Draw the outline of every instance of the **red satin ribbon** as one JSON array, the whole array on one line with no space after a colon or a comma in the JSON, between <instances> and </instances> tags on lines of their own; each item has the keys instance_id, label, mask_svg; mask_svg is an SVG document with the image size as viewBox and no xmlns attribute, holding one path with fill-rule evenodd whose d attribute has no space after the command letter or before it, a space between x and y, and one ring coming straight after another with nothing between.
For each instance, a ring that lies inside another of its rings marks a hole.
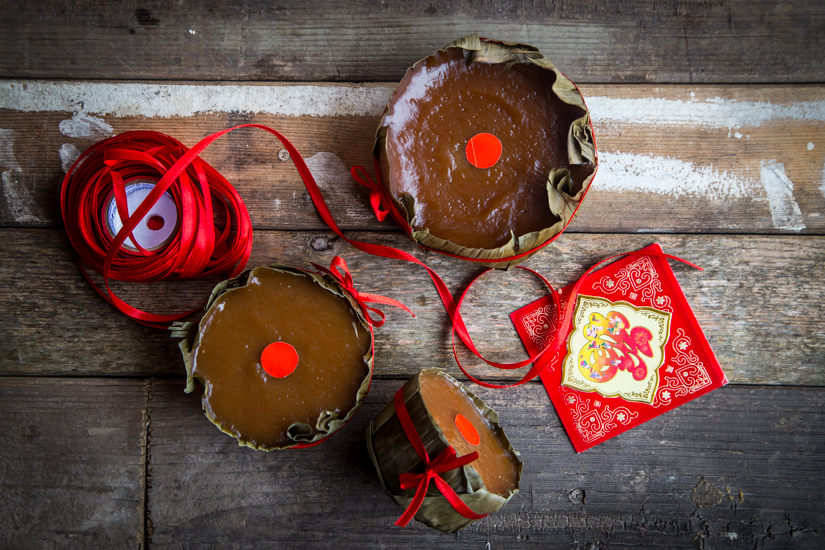
<instances>
[{"instance_id":1,"label":"red satin ribbon","mask_svg":"<svg viewBox=\"0 0 825 550\"><path fill-rule=\"evenodd\" d=\"M406 526L413 518L420 508L426 495L430 480L434 481L438 489L456 511L465 517L476 520L484 517L488 514L477 514L464 503L448 483L443 480L439 474L461 467L478 459L478 452L473 452L457 458L454 448L450 445L440 453L434 460L430 459L425 447L411 419L404 400L404 391L403 387L396 392L394 399L396 414L408 439L425 466L424 472L419 474L406 473L399 476L400 485L402 489L410 489L417 486L416 492L410 504L395 524L402 527Z\"/></svg>"},{"instance_id":2,"label":"red satin ribbon","mask_svg":"<svg viewBox=\"0 0 825 550\"><path fill-rule=\"evenodd\" d=\"M701 267L681 258L672 255L650 251L652 252L628 252L609 257L596 264L586 271L574 286L570 294L562 325L557 330L556 334L546 347L533 356L525 360L514 363L499 363L486 360L475 347L469 334L466 329L460 330L457 323L453 322L452 333L452 346L456 363L465 375L479 385L490 388L501 389L518 386L528 382L540 374L548 365L553 356L566 345L566 337L570 328L579 290L589 274L601 267L607 263L625 256L653 256L678 261L697 269L703 271ZM477 379L468 373L460 361L457 354L455 338L456 333L472 353L489 365L502 369L517 369L533 363L533 367L528 371L520 381L509 385L500 385L487 383ZM469 290L476 281L491 269L487 269L474 278L465 289L460 298L453 314L453 319L460 319L460 308ZM546 284L552 293L557 311L561 309L558 295L548 281L538 273L522 266L517 266L534 274Z\"/></svg>"},{"instance_id":3,"label":"red satin ribbon","mask_svg":"<svg viewBox=\"0 0 825 550\"><path fill-rule=\"evenodd\" d=\"M336 255L331 262L329 270L315 263L311 264L322 274L327 274L334 278L356 301L364 314L369 326L371 340L370 349L374 351L374 332L373 327L380 327L384 322L384 313L376 308L367 307L366 303L377 303L395 306L400 308L415 316L408 308L398 301L379 295L364 293L360 293L354 288L353 280L344 259ZM298 444L290 448L301 449L315 446L323 442L326 438L315 442ZM380 318L376 320L370 316L369 311L375 312ZM371 385L371 381L367 389L367 393Z\"/></svg>"},{"instance_id":4,"label":"red satin ribbon","mask_svg":"<svg viewBox=\"0 0 825 550\"><path fill-rule=\"evenodd\" d=\"M353 178L357 182L370 189L370 202L377 219L381 222L386 218L387 214L391 214L399 227L410 237L412 236L412 230L408 223L395 206L392 200L383 185L380 184L381 178L380 166L378 160L374 158L374 166L379 182L375 182L364 168L360 166L354 166L350 171ZM389 206L385 209L381 208L382 203Z\"/></svg>"},{"instance_id":5,"label":"red satin ribbon","mask_svg":"<svg viewBox=\"0 0 825 550\"><path fill-rule=\"evenodd\" d=\"M109 286L109 279L132 282L152 282L164 279L191 279L226 272L232 278L242 271L249 257L252 243L252 227L245 205L231 184L213 168L175 139L159 132L129 132L98 142L82 154L67 173L61 189L61 210L68 235L77 254L82 274L102 297L125 314L146 325L163 328L197 310L168 315L156 315L133 307L116 296ZM124 250L121 246L150 209L165 192L172 194L178 210L178 227L170 243L156 251L145 250L132 238L136 251ZM125 184L138 178L156 180L157 184L130 217L128 211ZM99 214L112 194L124 226L113 238L102 224ZM105 292L93 282L84 268L84 263L103 275ZM216 227L216 214L225 221Z\"/></svg>"},{"instance_id":6,"label":"red satin ribbon","mask_svg":"<svg viewBox=\"0 0 825 550\"><path fill-rule=\"evenodd\" d=\"M334 278L355 300L360 307L365 317L371 326L378 327L384 325L385 315L381 310L367 306L366 303L375 303L389 305L402 309L415 316L405 305L398 301L390 298L374 294L364 293L359 293L354 287L352 278L347 265L343 258L336 256L332 261L328 270L317 264L311 263L319 272L327 274ZM370 312L374 312L378 315L378 319L371 317Z\"/></svg>"}]
</instances>

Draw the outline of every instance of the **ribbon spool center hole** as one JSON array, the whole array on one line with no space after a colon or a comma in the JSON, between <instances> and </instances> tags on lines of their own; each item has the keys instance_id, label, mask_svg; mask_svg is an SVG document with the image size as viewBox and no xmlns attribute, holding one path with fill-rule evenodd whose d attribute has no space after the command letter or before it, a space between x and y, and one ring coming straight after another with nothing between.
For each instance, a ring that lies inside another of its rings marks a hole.
<instances>
[{"instance_id":1,"label":"ribbon spool center hole","mask_svg":"<svg viewBox=\"0 0 825 550\"><path fill-rule=\"evenodd\" d=\"M152 215L147 222L147 226L150 230L155 231L162 229L165 224L164 220L161 216L157 215Z\"/></svg>"},{"instance_id":2,"label":"ribbon spool center hole","mask_svg":"<svg viewBox=\"0 0 825 550\"><path fill-rule=\"evenodd\" d=\"M470 421L466 417L461 414L457 414L455 418L455 425L462 436L471 446L478 446L480 443L480 437L478 431Z\"/></svg>"},{"instance_id":3,"label":"ribbon spool center hole","mask_svg":"<svg viewBox=\"0 0 825 550\"><path fill-rule=\"evenodd\" d=\"M261 364L266 373L276 378L284 378L292 374L297 366L299 358L297 352L293 346L285 342L273 342L264 349L261 356Z\"/></svg>"}]
</instances>

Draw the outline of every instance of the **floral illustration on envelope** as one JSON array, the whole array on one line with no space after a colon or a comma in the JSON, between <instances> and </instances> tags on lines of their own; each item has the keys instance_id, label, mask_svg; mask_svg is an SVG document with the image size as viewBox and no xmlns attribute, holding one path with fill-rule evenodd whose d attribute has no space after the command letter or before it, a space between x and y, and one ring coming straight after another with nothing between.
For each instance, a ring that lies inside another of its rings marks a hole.
<instances>
[{"instance_id":1,"label":"floral illustration on envelope","mask_svg":"<svg viewBox=\"0 0 825 550\"><path fill-rule=\"evenodd\" d=\"M653 403L659 381L658 369L663 365L665 356L665 345L669 338L671 313L645 307L635 307L626 302L614 302L594 296L580 295L577 300L572 329L568 341L568 352L563 362L562 385L588 392L596 392L606 397L621 397L627 400L648 403Z\"/></svg>"}]
</instances>

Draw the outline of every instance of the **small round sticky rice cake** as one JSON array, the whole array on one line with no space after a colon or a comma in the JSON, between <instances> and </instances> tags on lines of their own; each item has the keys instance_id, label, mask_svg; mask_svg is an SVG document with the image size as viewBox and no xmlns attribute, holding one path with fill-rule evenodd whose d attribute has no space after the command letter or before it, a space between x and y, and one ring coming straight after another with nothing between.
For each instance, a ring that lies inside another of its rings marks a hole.
<instances>
[{"instance_id":1,"label":"small round sticky rice cake","mask_svg":"<svg viewBox=\"0 0 825 550\"><path fill-rule=\"evenodd\" d=\"M517 491L523 464L498 423L498 415L456 380L438 369L425 369L408 381L404 387L404 397L407 410L431 461L451 445L459 457L478 451L479 457L463 467L439 474L476 514L487 514L500 510ZM414 489L400 489L399 476L405 473L420 473L425 466L412 446L397 416L395 406L392 401L370 426L367 435L368 450L383 486L396 503L406 509L415 493ZM473 522L452 508L445 498L431 487L428 496L415 516L416 520L440 531L456 532Z\"/></svg>"},{"instance_id":2,"label":"small round sticky rice cake","mask_svg":"<svg viewBox=\"0 0 825 550\"><path fill-rule=\"evenodd\" d=\"M458 41L415 64L407 73L392 96L378 130L375 153L380 162L383 182L398 211L405 216L415 241L427 247L463 257L481 259L504 259L533 249L563 231L590 184L597 162L589 115L579 90L532 46L495 42L473 36ZM484 143L484 152L472 145Z\"/></svg>"},{"instance_id":3,"label":"small round sticky rice cake","mask_svg":"<svg viewBox=\"0 0 825 550\"><path fill-rule=\"evenodd\" d=\"M281 449L318 442L344 425L363 402L372 376L372 337L367 322L347 293L329 277L281 266L256 268L238 278L223 283L216 288L192 342L182 345L189 375L188 391L192 389L196 380L202 388L202 403L206 416L224 432L238 438L239 444L261 450ZM292 360L297 352L297 366Z\"/></svg>"}]
</instances>

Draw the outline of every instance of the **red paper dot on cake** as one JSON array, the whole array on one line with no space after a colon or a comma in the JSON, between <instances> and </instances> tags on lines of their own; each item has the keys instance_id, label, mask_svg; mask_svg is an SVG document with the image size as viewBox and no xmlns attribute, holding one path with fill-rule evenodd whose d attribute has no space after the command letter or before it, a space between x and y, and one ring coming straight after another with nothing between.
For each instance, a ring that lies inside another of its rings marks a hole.
<instances>
[{"instance_id":1,"label":"red paper dot on cake","mask_svg":"<svg viewBox=\"0 0 825 550\"><path fill-rule=\"evenodd\" d=\"M285 342L273 342L266 347L261 356L261 364L265 371L271 376L278 378L284 378L293 373L298 363L298 355L293 346Z\"/></svg>"},{"instance_id":2,"label":"red paper dot on cake","mask_svg":"<svg viewBox=\"0 0 825 550\"><path fill-rule=\"evenodd\" d=\"M480 445L480 436L478 432L471 422L466 417L461 414L457 414L455 420L455 424L463 438L471 445L476 446Z\"/></svg>"},{"instance_id":3,"label":"red paper dot on cake","mask_svg":"<svg viewBox=\"0 0 825 550\"><path fill-rule=\"evenodd\" d=\"M501 157L502 149L502 145L499 139L495 135L488 133L479 133L469 140L466 147L466 153L468 161L474 166L481 169L486 169L495 165Z\"/></svg>"}]
</instances>

